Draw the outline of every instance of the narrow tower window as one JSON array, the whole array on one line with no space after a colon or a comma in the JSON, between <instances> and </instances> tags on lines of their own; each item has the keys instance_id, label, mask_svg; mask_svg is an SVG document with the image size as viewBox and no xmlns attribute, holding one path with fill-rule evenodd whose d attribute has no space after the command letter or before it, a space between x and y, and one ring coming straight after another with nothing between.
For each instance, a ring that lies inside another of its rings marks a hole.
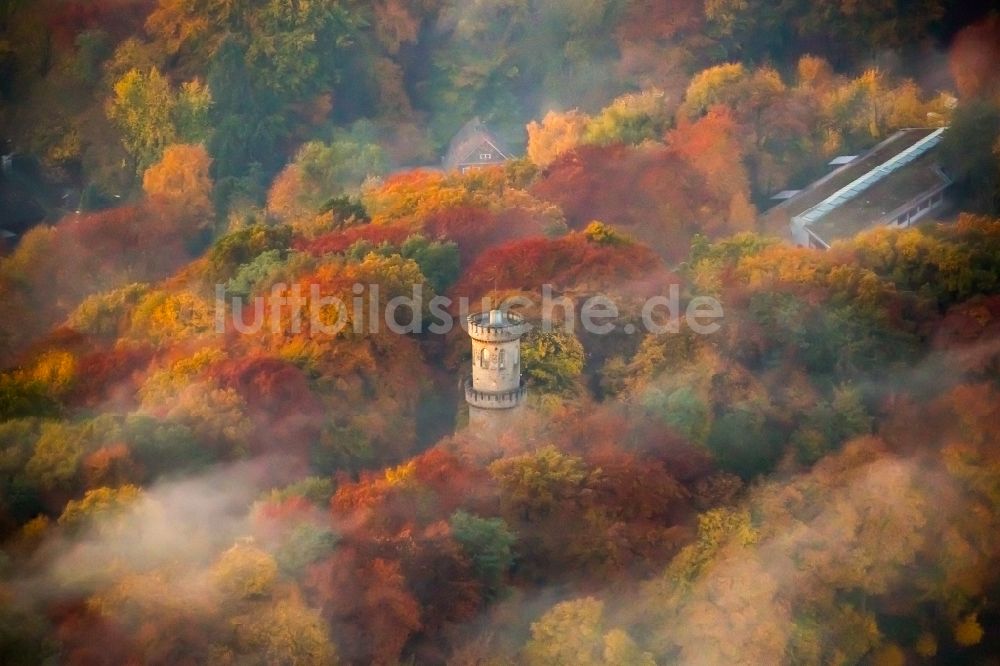
<instances>
[{"instance_id":1,"label":"narrow tower window","mask_svg":"<svg viewBox=\"0 0 1000 666\"><path fill-rule=\"evenodd\" d=\"M498 353L498 363L499 369L503 370L506 366L506 357L505 350L501 349Z\"/></svg>"},{"instance_id":2,"label":"narrow tower window","mask_svg":"<svg viewBox=\"0 0 1000 666\"><path fill-rule=\"evenodd\" d=\"M480 364L482 368L489 368L489 350L486 348L482 348L480 356Z\"/></svg>"}]
</instances>

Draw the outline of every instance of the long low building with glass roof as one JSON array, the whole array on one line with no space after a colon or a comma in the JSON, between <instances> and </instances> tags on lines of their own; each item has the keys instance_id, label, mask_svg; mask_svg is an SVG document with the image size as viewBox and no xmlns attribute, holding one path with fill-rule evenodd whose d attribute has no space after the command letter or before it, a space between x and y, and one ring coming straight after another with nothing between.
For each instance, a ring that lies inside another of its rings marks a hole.
<instances>
[{"instance_id":1,"label":"long low building with glass roof","mask_svg":"<svg viewBox=\"0 0 1000 666\"><path fill-rule=\"evenodd\" d=\"M865 229L880 225L906 227L936 211L945 203L944 194L951 181L938 164L938 149L947 128L916 128L901 130L862 155L839 158L832 163L841 165L829 174L800 191L782 192L783 202L768 211L767 216L772 224L776 221L786 221L793 242L804 247L829 248L832 241L848 238Z\"/></svg>"}]
</instances>

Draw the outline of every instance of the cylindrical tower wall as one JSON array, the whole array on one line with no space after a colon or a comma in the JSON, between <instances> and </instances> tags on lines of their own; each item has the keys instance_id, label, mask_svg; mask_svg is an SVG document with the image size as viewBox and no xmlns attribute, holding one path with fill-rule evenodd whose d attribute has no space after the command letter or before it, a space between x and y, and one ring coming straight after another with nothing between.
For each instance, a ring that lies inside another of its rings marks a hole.
<instances>
[{"instance_id":1,"label":"cylindrical tower wall","mask_svg":"<svg viewBox=\"0 0 1000 666\"><path fill-rule=\"evenodd\" d=\"M518 425L519 419L523 418L523 408L519 403L518 406L509 409L499 410L484 409L473 406L469 406L469 427L475 435L488 439L498 437L501 433L512 430Z\"/></svg>"},{"instance_id":2,"label":"cylindrical tower wall","mask_svg":"<svg viewBox=\"0 0 1000 666\"><path fill-rule=\"evenodd\" d=\"M517 390L520 386L520 363L519 344L518 340L499 342L484 342L480 340L472 339L472 387L479 391L495 392Z\"/></svg>"}]
</instances>

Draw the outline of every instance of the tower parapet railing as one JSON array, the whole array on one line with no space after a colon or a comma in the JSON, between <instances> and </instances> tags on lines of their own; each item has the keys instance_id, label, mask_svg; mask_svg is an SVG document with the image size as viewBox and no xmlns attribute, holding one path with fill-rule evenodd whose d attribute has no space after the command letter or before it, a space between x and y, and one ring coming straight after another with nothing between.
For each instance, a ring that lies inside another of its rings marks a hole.
<instances>
[{"instance_id":1,"label":"tower parapet railing","mask_svg":"<svg viewBox=\"0 0 1000 666\"><path fill-rule=\"evenodd\" d=\"M505 342L517 340L530 330L530 324L526 322L524 318L519 315L508 312L493 311L469 315L467 319L467 329L470 337L481 342ZM494 313L499 313L499 317L495 318Z\"/></svg>"},{"instance_id":2,"label":"tower parapet railing","mask_svg":"<svg viewBox=\"0 0 1000 666\"><path fill-rule=\"evenodd\" d=\"M465 397L468 404L475 407L486 409L508 409L516 407L523 402L527 395L527 389L523 384L514 390L494 392L477 390L473 387L471 377L465 379Z\"/></svg>"}]
</instances>

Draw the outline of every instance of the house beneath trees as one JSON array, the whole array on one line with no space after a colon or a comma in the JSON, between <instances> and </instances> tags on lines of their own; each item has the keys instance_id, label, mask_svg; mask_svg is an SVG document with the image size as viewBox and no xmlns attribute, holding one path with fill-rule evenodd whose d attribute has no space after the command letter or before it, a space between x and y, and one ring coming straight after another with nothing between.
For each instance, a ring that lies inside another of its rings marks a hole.
<instances>
[{"instance_id":1,"label":"house beneath trees","mask_svg":"<svg viewBox=\"0 0 1000 666\"><path fill-rule=\"evenodd\" d=\"M457 170L462 173L479 168L501 164L512 159L511 153L495 134L489 130L479 118L475 118L464 125L450 142L448 150L443 160L443 166L446 171Z\"/></svg>"},{"instance_id":2,"label":"house beneath trees","mask_svg":"<svg viewBox=\"0 0 1000 666\"><path fill-rule=\"evenodd\" d=\"M900 130L862 155L839 158L830 163L839 168L800 191L787 191L778 196L784 201L767 212L766 221L771 228L787 224L792 240L799 246L826 249L836 240L849 238L861 231L881 225L902 229L939 211L945 202L945 191L952 181L938 166L938 147L947 128L916 128Z\"/></svg>"}]
</instances>

